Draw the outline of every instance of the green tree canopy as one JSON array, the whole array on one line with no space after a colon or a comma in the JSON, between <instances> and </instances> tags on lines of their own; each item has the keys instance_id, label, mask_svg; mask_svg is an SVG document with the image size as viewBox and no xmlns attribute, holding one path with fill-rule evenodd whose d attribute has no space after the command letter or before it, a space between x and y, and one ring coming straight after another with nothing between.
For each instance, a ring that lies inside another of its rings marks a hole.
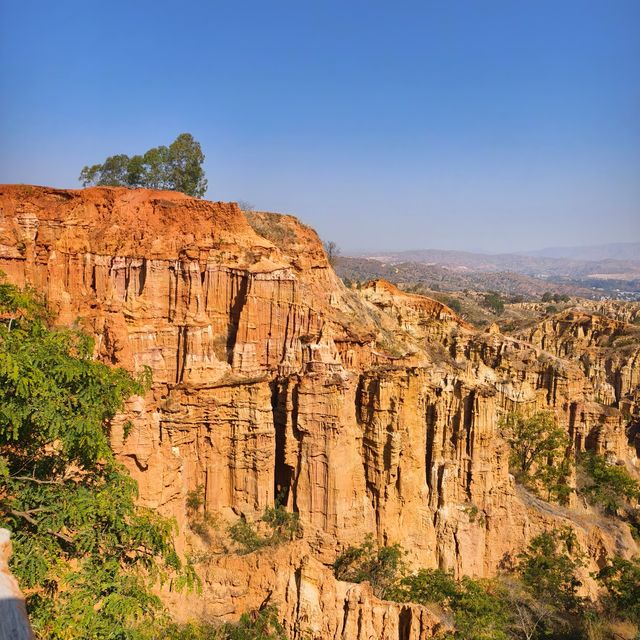
<instances>
[{"instance_id":1,"label":"green tree canopy","mask_svg":"<svg viewBox=\"0 0 640 640\"><path fill-rule=\"evenodd\" d=\"M601 584L607 588L608 592L606 600L607 606L616 612L624 619L630 620L640 626L640 557L627 560L620 557L613 557L599 572L596 577Z\"/></svg>"},{"instance_id":2,"label":"green tree canopy","mask_svg":"<svg viewBox=\"0 0 640 640\"><path fill-rule=\"evenodd\" d=\"M39 639L133 639L141 637L143 627L162 611L158 598L150 590L154 582L170 576L179 582L192 580L195 574L183 568L173 546L174 523L136 505L137 485L115 460L109 444L108 423L129 395L143 392L148 380L132 378L126 371L94 362L92 339L78 330L50 328L46 311L32 294L0 281L0 523L13 532L14 548L10 567L27 595L28 612Z\"/></svg>"},{"instance_id":3,"label":"green tree canopy","mask_svg":"<svg viewBox=\"0 0 640 640\"><path fill-rule=\"evenodd\" d=\"M575 535L571 529L567 527L560 529L544 532L533 538L527 550L520 554L518 567L524 584L539 598L554 604L560 603L568 610L575 610L582 603L577 593L581 583L576 576L576 571L583 563L582 555L579 549Z\"/></svg>"},{"instance_id":4,"label":"green tree canopy","mask_svg":"<svg viewBox=\"0 0 640 640\"><path fill-rule=\"evenodd\" d=\"M608 515L615 515L626 503L631 507L640 500L640 484L627 470L624 466L608 463L604 456L595 454L591 452L586 452L580 456L580 467L586 474L586 484L581 490L591 504L600 504Z\"/></svg>"},{"instance_id":5,"label":"green tree canopy","mask_svg":"<svg viewBox=\"0 0 640 640\"><path fill-rule=\"evenodd\" d=\"M142 155L129 156L125 154L121 154L108 157L104 163L83 167L79 179L83 186L119 186L173 190L182 192L193 197L202 198L207 190L207 182L202 165L205 157L198 142L188 133L182 133L168 146L161 146L150 149Z\"/></svg>"},{"instance_id":6,"label":"green tree canopy","mask_svg":"<svg viewBox=\"0 0 640 640\"><path fill-rule=\"evenodd\" d=\"M515 413L509 413L500 422L501 431L510 446L510 470L518 482L532 490L538 491L543 487L547 492L547 498L554 497L564 501L570 492L567 480L571 467L571 458L566 454L570 443L563 429L558 425L552 411L539 411L528 417Z\"/></svg>"}]
</instances>

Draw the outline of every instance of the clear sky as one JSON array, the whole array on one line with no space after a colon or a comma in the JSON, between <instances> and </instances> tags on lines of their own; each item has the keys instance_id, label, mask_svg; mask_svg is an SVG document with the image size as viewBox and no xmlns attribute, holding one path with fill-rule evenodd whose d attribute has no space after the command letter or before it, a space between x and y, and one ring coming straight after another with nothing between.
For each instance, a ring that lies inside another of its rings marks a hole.
<instances>
[{"instance_id":1,"label":"clear sky","mask_svg":"<svg viewBox=\"0 0 640 640\"><path fill-rule=\"evenodd\" d=\"M77 188L79 169L117 153L138 153L190 131L204 147L210 200L246 200L260 209L293 213L347 251L441 248L503 251L640 239L640 0L285 0L127 1L0 0L0 182L18 182Z\"/></svg>"}]
</instances>

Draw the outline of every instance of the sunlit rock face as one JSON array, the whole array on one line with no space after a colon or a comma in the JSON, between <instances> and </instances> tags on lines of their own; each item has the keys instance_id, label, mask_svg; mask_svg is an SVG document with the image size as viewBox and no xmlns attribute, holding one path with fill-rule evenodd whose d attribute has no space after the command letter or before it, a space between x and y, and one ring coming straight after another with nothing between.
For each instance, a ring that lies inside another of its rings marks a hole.
<instances>
[{"instance_id":1,"label":"sunlit rock face","mask_svg":"<svg viewBox=\"0 0 640 640\"><path fill-rule=\"evenodd\" d=\"M249 219L235 204L205 202L172 192L107 188L67 191L20 185L0 188L0 268L13 283L31 285L44 295L60 324L77 323L95 336L95 354L101 360L139 372L149 366L154 382L146 396L133 398L112 426L112 446L140 485L140 502L176 518L183 533L187 530L186 493L203 486L205 508L227 521L257 517L278 498L301 517L305 552L285 548L269 559L218 557L206 571L204 597L184 596L176 610L231 618L263 601L266 592L272 592L292 635L301 634L300 613L327 638L396 637L403 624L413 638L429 638L438 624L426 610L382 603L365 587L336 582L327 566L346 545L358 544L369 534L383 544L401 543L414 566L439 567L460 574L488 576L540 531L570 521L593 558L603 559L617 543L618 552L632 553L636 545L626 531L605 532L587 517L575 519L569 509L546 509L517 490L509 473L507 446L500 436L500 417L510 411L553 410L578 449L592 449L633 466L638 461L625 431L631 415L638 414L639 348L605 352L601 337L615 335L627 321L568 315L550 319L513 339L494 330L479 333L438 301L405 293L386 282L373 282L347 290L331 269L316 233L290 216L252 212ZM129 420L135 426L124 440L123 424ZM356 618L364 622L352 633Z\"/></svg>"}]
</instances>

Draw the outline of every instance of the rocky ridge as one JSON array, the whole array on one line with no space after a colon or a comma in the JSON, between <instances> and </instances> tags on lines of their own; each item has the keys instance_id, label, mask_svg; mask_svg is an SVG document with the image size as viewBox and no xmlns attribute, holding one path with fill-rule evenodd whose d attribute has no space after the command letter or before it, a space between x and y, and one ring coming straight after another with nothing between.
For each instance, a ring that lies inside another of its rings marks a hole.
<instances>
[{"instance_id":1,"label":"rocky ridge","mask_svg":"<svg viewBox=\"0 0 640 640\"><path fill-rule=\"evenodd\" d=\"M357 291L345 288L328 263L317 235L292 217L253 212L248 218L236 205L195 200L177 193L105 188L72 191L6 185L0 188L0 268L13 283L31 285L44 294L59 323L78 323L96 336L96 357L137 371L150 366L154 384L146 396L131 399L127 412L112 424L113 447L139 483L142 503L176 517L183 533L181 545L191 545L185 500L189 492L204 487L204 509L226 521L256 518L279 497L300 518L305 538L269 556L210 555L200 568L206 588L202 597L181 597L181 613L231 618L271 597L279 608L291 637L303 637L306 628L322 638L429 638L439 622L427 609L380 602L366 586L337 582L327 566L340 550L371 535L382 544L401 543L416 565L449 569L460 575L490 576L539 532L560 523L570 523L591 559L584 576L614 550L629 556L637 549L626 527L604 532L586 510L545 508L519 491L508 471L508 450L498 431L499 417L510 411L553 410L578 448L605 453L634 468L639 462L626 430L637 414L640 367L637 341L615 350L616 341L635 325L598 314L562 314L514 337L503 336L496 327L480 334L442 303L402 292L388 283L373 281ZM127 419L135 425L127 440L122 435Z\"/></svg>"}]
</instances>

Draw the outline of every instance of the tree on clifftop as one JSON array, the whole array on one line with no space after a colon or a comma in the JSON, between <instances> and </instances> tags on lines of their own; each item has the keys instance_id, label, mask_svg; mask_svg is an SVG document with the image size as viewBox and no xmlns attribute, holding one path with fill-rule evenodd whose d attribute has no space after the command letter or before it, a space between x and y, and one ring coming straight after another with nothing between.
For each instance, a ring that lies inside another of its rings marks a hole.
<instances>
[{"instance_id":1,"label":"tree on clifftop","mask_svg":"<svg viewBox=\"0 0 640 640\"><path fill-rule=\"evenodd\" d=\"M83 167L79 179L83 186L119 186L173 190L182 192L193 197L202 198L207 190L207 182L202 165L205 157L198 142L188 133L182 133L174 140L169 147L161 146L150 149L142 155L129 156L121 154L108 157L104 163Z\"/></svg>"}]
</instances>

